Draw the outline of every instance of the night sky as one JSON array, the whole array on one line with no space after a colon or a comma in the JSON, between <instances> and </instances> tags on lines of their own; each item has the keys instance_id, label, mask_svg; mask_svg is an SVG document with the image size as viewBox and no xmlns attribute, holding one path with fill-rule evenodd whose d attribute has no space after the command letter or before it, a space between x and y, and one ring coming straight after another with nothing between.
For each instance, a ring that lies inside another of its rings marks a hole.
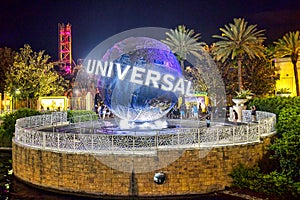
<instances>
[{"instance_id":1,"label":"night sky","mask_svg":"<svg viewBox=\"0 0 300 200\"><path fill-rule=\"evenodd\" d=\"M92 49L101 42L113 35L130 29L142 27L159 27L173 29L178 25L185 24L187 28L194 29L196 33L201 33L202 41L210 44L215 41L211 36L215 34L220 34L219 28L233 21L233 18L241 17L246 19L250 24L257 24L259 29L266 29L265 34L268 38L266 44L276 40L286 33L290 31L300 30L300 0L262 0L258 1L236 0L180 0L83 0L42 0L34 1L22 0L18 1L12 0L1 0L0 5L0 47L6 46L11 48L17 50L25 44L29 44L34 51L44 50L51 56L53 60L57 60L58 56L58 23L69 23L72 25L73 55L73 59L85 58Z\"/></svg>"}]
</instances>

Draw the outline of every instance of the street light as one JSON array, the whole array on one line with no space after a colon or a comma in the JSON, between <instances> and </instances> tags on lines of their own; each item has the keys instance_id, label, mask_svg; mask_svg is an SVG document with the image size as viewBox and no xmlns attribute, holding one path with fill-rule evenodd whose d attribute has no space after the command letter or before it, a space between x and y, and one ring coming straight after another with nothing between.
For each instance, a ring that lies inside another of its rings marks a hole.
<instances>
[{"instance_id":1,"label":"street light","mask_svg":"<svg viewBox=\"0 0 300 200\"><path fill-rule=\"evenodd\" d=\"M17 94L15 95L19 95L21 93L19 89L16 89L15 93Z\"/></svg>"},{"instance_id":2,"label":"street light","mask_svg":"<svg viewBox=\"0 0 300 200\"><path fill-rule=\"evenodd\" d=\"M75 109L78 109L76 110L80 109L80 103L79 90L77 89L75 89Z\"/></svg>"},{"instance_id":3,"label":"street light","mask_svg":"<svg viewBox=\"0 0 300 200\"><path fill-rule=\"evenodd\" d=\"M15 105L15 109L17 109L17 101L18 97L17 96L21 94L21 91L18 89L16 89L15 92L15 96L16 100Z\"/></svg>"}]
</instances>

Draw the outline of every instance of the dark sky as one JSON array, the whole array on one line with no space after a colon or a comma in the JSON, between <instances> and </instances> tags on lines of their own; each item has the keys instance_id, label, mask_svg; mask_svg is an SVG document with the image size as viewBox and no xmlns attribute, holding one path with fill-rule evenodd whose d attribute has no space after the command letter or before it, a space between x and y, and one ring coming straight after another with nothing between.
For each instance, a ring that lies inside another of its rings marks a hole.
<instances>
[{"instance_id":1,"label":"dark sky","mask_svg":"<svg viewBox=\"0 0 300 200\"><path fill-rule=\"evenodd\" d=\"M45 50L55 61L58 57L58 23L69 23L72 25L73 55L74 60L85 57L98 44L109 37L126 30L142 27L151 27L174 28L178 25L183 24L201 34L203 41L209 44L213 42L212 35L216 34L220 34L219 28L233 21L233 18L240 17L244 18L251 24L257 24L259 29L266 29L265 35L268 37L267 43L274 41L290 31L300 30L300 0L262 0L258 1L236 0L35 0L2 0L0 3L0 47L6 46L11 48L17 50L25 44L29 44L34 51Z\"/></svg>"}]
</instances>

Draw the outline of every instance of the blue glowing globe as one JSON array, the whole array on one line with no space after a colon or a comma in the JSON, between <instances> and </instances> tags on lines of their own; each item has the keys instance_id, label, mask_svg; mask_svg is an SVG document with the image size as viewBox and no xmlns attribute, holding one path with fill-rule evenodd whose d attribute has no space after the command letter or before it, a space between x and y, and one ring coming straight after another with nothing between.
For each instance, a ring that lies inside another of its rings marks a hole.
<instances>
[{"instance_id":1,"label":"blue glowing globe","mask_svg":"<svg viewBox=\"0 0 300 200\"><path fill-rule=\"evenodd\" d=\"M173 90L176 80L182 76L180 65L175 56L167 46L159 41L154 39L143 37L131 37L117 43L110 49L106 52L102 59L103 63L108 63L104 73L97 78L97 87L104 102L108 106L112 113L120 118L128 121L140 123L154 121L166 115L177 102L179 94Z\"/></svg>"}]
</instances>

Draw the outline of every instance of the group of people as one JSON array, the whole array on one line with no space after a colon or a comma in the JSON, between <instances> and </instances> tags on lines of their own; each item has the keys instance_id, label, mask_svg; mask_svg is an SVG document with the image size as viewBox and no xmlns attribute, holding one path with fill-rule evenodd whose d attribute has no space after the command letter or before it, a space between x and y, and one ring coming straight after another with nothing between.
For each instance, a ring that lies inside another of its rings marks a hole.
<instances>
[{"instance_id":1,"label":"group of people","mask_svg":"<svg viewBox=\"0 0 300 200\"><path fill-rule=\"evenodd\" d=\"M212 111L213 111L211 106L209 103L208 106L203 109L201 103L199 103L198 108L196 104L194 104L191 106L190 115L191 113L191 118L198 119L205 118L207 128L208 127L210 127L210 124L213 113ZM185 114L186 110L186 107L184 103L180 106L181 119L182 118L188 118L189 116Z\"/></svg>"},{"instance_id":2,"label":"group of people","mask_svg":"<svg viewBox=\"0 0 300 200\"><path fill-rule=\"evenodd\" d=\"M101 119L110 118L111 116L111 114L108 107L103 103L104 104L100 104L98 107L98 114L97 112L99 119Z\"/></svg>"},{"instance_id":3,"label":"group of people","mask_svg":"<svg viewBox=\"0 0 300 200\"><path fill-rule=\"evenodd\" d=\"M98 116L99 119L103 119L111 117L112 114L111 113L109 109L104 103L101 98L99 92L99 91L97 88L94 100L94 106L95 112Z\"/></svg>"},{"instance_id":4,"label":"group of people","mask_svg":"<svg viewBox=\"0 0 300 200\"><path fill-rule=\"evenodd\" d=\"M174 106L174 108L169 112L168 117L171 118L175 119L177 118L186 119L191 118L196 119L200 119L208 114L213 114L213 110L210 104L207 105L209 106L202 106L200 102L198 106L196 105L198 104L192 104L192 105L188 107L185 103L183 103L178 107L179 106ZM206 108L203 108L204 107Z\"/></svg>"},{"instance_id":5,"label":"group of people","mask_svg":"<svg viewBox=\"0 0 300 200\"><path fill-rule=\"evenodd\" d=\"M217 107L214 111L210 104L209 104L203 109L204 106L202 106L201 103L192 105L188 108L186 104L184 102L178 107L179 106L174 106L170 111L167 116L168 117L174 119L187 119L185 118L201 119L201 118L206 120L207 127L210 127L210 122L213 114L214 115L218 115L217 111ZM97 88L94 100L94 106L96 114L99 116L99 119L104 119L111 116L112 115L108 108L103 102L100 96L98 89ZM251 107L251 112L252 122L256 122L257 121L256 116L256 109L255 105ZM238 114L236 110L233 110L233 114L232 118L234 123L237 124L237 122L239 118Z\"/></svg>"}]
</instances>

